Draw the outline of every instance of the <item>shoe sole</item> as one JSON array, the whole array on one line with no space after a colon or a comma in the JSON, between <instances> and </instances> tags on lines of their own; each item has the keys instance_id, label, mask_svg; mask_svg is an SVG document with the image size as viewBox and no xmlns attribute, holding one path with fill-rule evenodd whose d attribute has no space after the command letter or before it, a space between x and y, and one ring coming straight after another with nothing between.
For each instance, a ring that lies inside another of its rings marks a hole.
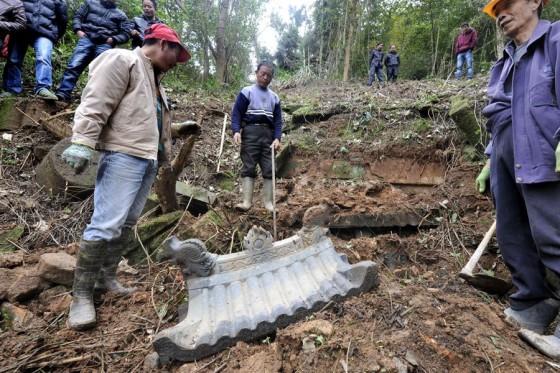
<instances>
[{"instance_id":1,"label":"shoe sole","mask_svg":"<svg viewBox=\"0 0 560 373\"><path fill-rule=\"evenodd\" d=\"M79 324L74 324L74 325L68 320L67 319L66 326L69 328L76 331L83 331L94 328L96 325L96 320L91 321L91 322Z\"/></svg>"}]
</instances>

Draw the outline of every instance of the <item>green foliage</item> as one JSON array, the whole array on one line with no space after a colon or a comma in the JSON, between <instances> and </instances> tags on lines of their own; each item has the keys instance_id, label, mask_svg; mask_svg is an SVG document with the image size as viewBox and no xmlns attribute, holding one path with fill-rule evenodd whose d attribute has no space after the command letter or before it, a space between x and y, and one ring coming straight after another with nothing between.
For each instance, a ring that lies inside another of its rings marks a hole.
<instances>
[{"instance_id":1,"label":"green foliage","mask_svg":"<svg viewBox=\"0 0 560 373\"><path fill-rule=\"evenodd\" d=\"M424 134L431 130L431 122L428 120L423 118L419 118L414 121L413 125L414 131L418 134Z\"/></svg>"}]
</instances>

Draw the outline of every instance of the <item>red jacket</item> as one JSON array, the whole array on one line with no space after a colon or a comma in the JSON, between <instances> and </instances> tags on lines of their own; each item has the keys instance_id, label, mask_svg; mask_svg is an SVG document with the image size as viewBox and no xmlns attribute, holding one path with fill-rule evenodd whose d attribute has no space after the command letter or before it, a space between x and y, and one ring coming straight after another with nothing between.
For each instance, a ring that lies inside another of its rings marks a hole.
<instances>
[{"instance_id":1,"label":"red jacket","mask_svg":"<svg viewBox=\"0 0 560 373\"><path fill-rule=\"evenodd\" d=\"M457 38L455 42L454 48L455 54L458 54L466 51L470 49L474 49L477 43L477 33L474 29L469 27L465 32L460 34Z\"/></svg>"}]
</instances>

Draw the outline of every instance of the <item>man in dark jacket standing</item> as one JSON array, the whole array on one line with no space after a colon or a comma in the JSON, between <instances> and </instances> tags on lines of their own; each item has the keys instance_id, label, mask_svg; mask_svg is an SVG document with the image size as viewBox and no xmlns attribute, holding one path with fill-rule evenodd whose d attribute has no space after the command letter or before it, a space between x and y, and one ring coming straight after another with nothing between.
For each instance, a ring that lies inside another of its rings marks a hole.
<instances>
[{"instance_id":1,"label":"man in dark jacket standing","mask_svg":"<svg viewBox=\"0 0 560 373\"><path fill-rule=\"evenodd\" d=\"M461 31L454 44L454 49L456 56L456 70L455 75L457 80L461 79L462 75L462 68L466 62L467 67L467 78L472 79L474 73L473 66L473 49L475 48L477 41L477 32L473 28L469 27L468 23L464 22L461 26Z\"/></svg>"},{"instance_id":2,"label":"man in dark jacket standing","mask_svg":"<svg viewBox=\"0 0 560 373\"><path fill-rule=\"evenodd\" d=\"M0 49L3 49L3 41L8 34L15 34L24 31L26 26L26 21L25 10L23 4L20 0L0 0Z\"/></svg>"},{"instance_id":3,"label":"man in dark jacket standing","mask_svg":"<svg viewBox=\"0 0 560 373\"><path fill-rule=\"evenodd\" d=\"M3 85L4 91L0 96L7 97L22 93L22 67L25 55L29 46L33 46L35 53L35 70L36 84L34 92L37 96L47 100L57 100L56 96L51 92L52 82L52 69L51 60L53 45L65 34L67 22L67 7L64 0L23 0L27 22L26 32L15 35L13 44L11 46L3 74Z\"/></svg>"},{"instance_id":4,"label":"man in dark jacket standing","mask_svg":"<svg viewBox=\"0 0 560 373\"><path fill-rule=\"evenodd\" d=\"M60 101L69 101L73 90L79 77L88 65L95 57L119 44L128 42L130 32L132 26L124 12L117 8L116 0L87 0L77 11L73 19L73 30L79 38L78 43L74 50L63 76L56 95Z\"/></svg>"},{"instance_id":5,"label":"man in dark jacket standing","mask_svg":"<svg viewBox=\"0 0 560 373\"><path fill-rule=\"evenodd\" d=\"M144 38L144 34L145 30L153 24L164 23L156 17L156 12L157 8L157 4L156 0L143 0L142 4L143 12L142 16L138 16L133 18L133 27L131 31L131 43L132 49L142 46Z\"/></svg>"},{"instance_id":6,"label":"man in dark jacket standing","mask_svg":"<svg viewBox=\"0 0 560 373\"><path fill-rule=\"evenodd\" d=\"M398 74L400 63L400 57L396 49L396 45L391 45L390 49L385 58L385 64L387 72L387 77L388 81L396 82Z\"/></svg>"},{"instance_id":7,"label":"man in dark jacket standing","mask_svg":"<svg viewBox=\"0 0 560 373\"><path fill-rule=\"evenodd\" d=\"M384 81L383 72L383 63L385 55L383 51L383 43L377 43L376 48L371 51L369 61L369 75L368 86L371 86L376 77L380 83Z\"/></svg>"},{"instance_id":8,"label":"man in dark jacket standing","mask_svg":"<svg viewBox=\"0 0 560 373\"><path fill-rule=\"evenodd\" d=\"M560 274L560 108L559 104L560 82L560 23L552 23L539 19L546 0L491 0L483 10L497 21L498 26L510 41L506 46L502 57L492 69L488 88L489 104L482 112L488 119L487 128L491 134L491 142L487 149L490 159L476 181L478 189L483 192L489 179L496 210L497 239L503 257L510 270L516 291L510 295L510 307L505 310L506 321L522 328L521 336L546 354L560 359L560 327L556 328L554 336L541 336L557 316L560 304L556 295L547 282L544 269Z\"/></svg>"}]
</instances>

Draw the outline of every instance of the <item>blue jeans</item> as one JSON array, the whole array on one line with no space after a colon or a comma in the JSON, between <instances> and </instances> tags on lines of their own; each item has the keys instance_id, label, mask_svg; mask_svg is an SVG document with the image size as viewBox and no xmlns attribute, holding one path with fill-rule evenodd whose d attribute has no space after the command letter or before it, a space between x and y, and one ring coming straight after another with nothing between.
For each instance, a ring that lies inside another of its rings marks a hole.
<instances>
[{"instance_id":1,"label":"blue jeans","mask_svg":"<svg viewBox=\"0 0 560 373\"><path fill-rule=\"evenodd\" d=\"M93 60L102 53L112 48L112 46L108 44L96 44L86 37L81 37L78 42L71 57L67 67L64 73L59 87L56 94L66 100L69 100L72 92L76 84L78 79L81 74L89 64Z\"/></svg>"},{"instance_id":2,"label":"blue jeans","mask_svg":"<svg viewBox=\"0 0 560 373\"><path fill-rule=\"evenodd\" d=\"M19 94L23 92L22 81L22 67L25 55L29 46L32 45L35 51L35 69L36 85L34 91L36 93L42 88L46 88L50 89L52 85L52 71L51 58L53 46L53 42L49 39L45 37L27 38L22 35L18 35L15 39L10 49L3 74L3 89L8 92Z\"/></svg>"},{"instance_id":3,"label":"blue jeans","mask_svg":"<svg viewBox=\"0 0 560 373\"><path fill-rule=\"evenodd\" d=\"M94 195L94 209L90 224L86 228L83 234L83 239L90 241L109 241L119 238L123 227L131 227L135 225L144 207L152 185L156 177L158 168L157 160L150 160L137 157L118 152L104 152L100 160L96 181Z\"/></svg>"},{"instance_id":4,"label":"blue jeans","mask_svg":"<svg viewBox=\"0 0 560 373\"><path fill-rule=\"evenodd\" d=\"M457 54L456 71L455 73L456 79L461 79L462 75L462 69L466 61L467 69L467 78L472 80L474 71L473 68L473 54L472 50L467 50L467 51Z\"/></svg>"}]
</instances>

